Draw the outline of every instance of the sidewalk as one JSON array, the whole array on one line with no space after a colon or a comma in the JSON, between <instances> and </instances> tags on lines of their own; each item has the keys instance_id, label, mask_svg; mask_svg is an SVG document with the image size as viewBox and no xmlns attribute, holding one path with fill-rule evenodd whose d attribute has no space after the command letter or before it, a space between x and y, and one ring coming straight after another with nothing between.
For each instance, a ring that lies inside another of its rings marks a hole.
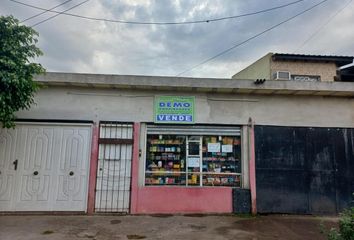
<instances>
[{"instance_id":1,"label":"sidewalk","mask_svg":"<svg viewBox=\"0 0 354 240\"><path fill-rule=\"evenodd\" d=\"M94 239L98 240L113 239L167 239L172 240L179 239L183 240L196 239L201 240L245 239L250 240L267 239L285 239L289 240L302 239L325 239L325 235L321 233L320 226L322 221L327 227L336 226L338 218L327 218L308 216L283 216L279 215L248 217L226 216L183 215L179 216L166 215L144 216L51 216L25 215L23 216L0 216L0 240L36 240L49 239L53 240L66 239L74 240L79 239Z\"/></svg>"}]
</instances>

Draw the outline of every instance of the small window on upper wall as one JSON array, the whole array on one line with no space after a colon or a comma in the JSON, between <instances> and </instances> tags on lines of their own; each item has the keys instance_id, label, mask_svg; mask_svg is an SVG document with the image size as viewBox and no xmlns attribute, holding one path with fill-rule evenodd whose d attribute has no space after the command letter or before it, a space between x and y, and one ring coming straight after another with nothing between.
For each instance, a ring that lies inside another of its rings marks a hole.
<instances>
[{"instance_id":1,"label":"small window on upper wall","mask_svg":"<svg viewBox=\"0 0 354 240\"><path fill-rule=\"evenodd\" d=\"M308 75L291 75L291 80L298 81L311 81L315 82L316 81L320 81L321 79L321 77L320 76Z\"/></svg>"}]
</instances>

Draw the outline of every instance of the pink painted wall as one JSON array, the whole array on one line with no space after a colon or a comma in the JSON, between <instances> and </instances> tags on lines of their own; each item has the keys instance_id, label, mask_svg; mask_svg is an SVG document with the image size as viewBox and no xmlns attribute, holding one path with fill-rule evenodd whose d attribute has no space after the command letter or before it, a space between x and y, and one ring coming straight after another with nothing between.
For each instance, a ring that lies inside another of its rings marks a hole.
<instances>
[{"instance_id":1,"label":"pink painted wall","mask_svg":"<svg viewBox=\"0 0 354 240\"><path fill-rule=\"evenodd\" d=\"M92 127L92 139L91 152L90 163L89 184L88 193L87 212L88 214L92 214L94 213L95 201L95 194L96 180L97 170L98 152L98 148L99 128L98 123L94 123Z\"/></svg>"},{"instance_id":2,"label":"pink painted wall","mask_svg":"<svg viewBox=\"0 0 354 240\"><path fill-rule=\"evenodd\" d=\"M137 214L138 212L138 208L137 210L138 205L139 187L138 188L139 170L139 139L140 127L140 123L134 123L133 130L133 150L131 170L132 171L131 190L130 213L133 214Z\"/></svg>"},{"instance_id":3,"label":"pink painted wall","mask_svg":"<svg viewBox=\"0 0 354 240\"><path fill-rule=\"evenodd\" d=\"M180 187L156 186L140 187L138 186L139 172L139 143L140 123L134 123L134 139L133 148L132 171L131 200L130 214L143 214L166 213L232 213L232 189L227 187Z\"/></svg>"},{"instance_id":4,"label":"pink painted wall","mask_svg":"<svg viewBox=\"0 0 354 240\"><path fill-rule=\"evenodd\" d=\"M136 213L232 213L232 189L224 187L206 187L202 188L198 187L171 187L163 186L159 187L155 186L151 186L147 187L139 187L138 193Z\"/></svg>"},{"instance_id":5,"label":"pink painted wall","mask_svg":"<svg viewBox=\"0 0 354 240\"><path fill-rule=\"evenodd\" d=\"M250 154L249 161L249 169L250 183L251 203L251 210L252 214L257 214L256 192L256 175L255 156L255 146L254 127L254 123L250 117L249 122L249 156Z\"/></svg>"}]
</instances>

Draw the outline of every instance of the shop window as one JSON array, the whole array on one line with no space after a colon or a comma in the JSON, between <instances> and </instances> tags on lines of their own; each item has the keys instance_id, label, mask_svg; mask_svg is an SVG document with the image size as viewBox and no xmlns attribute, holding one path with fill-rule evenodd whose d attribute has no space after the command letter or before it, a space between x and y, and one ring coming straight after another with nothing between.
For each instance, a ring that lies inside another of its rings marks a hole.
<instances>
[{"instance_id":1,"label":"shop window","mask_svg":"<svg viewBox=\"0 0 354 240\"><path fill-rule=\"evenodd\" d=\"M199 136L177 135L167 135L147 134L147 141L146 162L145 181L145 185L166 185L189 186L221 186L240 187L241 183L240 179L241 175L241 145L240 136Z\"/></svg>"},{"instance_id":2,"label":"shop window","mask_svg":"<svg viewBox=\"0 0 354 240\"><path fill-rule=\"evenodd\" d=\"M145 185L186 185L186 136L166 135L148 135L147 143L146 168L146 172Z\"/></svg>"},{"instance_id":3,"label":"shop window","mask_svg":"<svg viewBox=\"0 0 354 240\"><path fill-rule=\"evenodd\" d=\"M241 160L241 150L240 146L241 142L239 137L221 136L204 136L203 139L203 157L202 166L203 174L202 181L204 186L225 186L240 187Z\"/></svg>"}]
</instances>

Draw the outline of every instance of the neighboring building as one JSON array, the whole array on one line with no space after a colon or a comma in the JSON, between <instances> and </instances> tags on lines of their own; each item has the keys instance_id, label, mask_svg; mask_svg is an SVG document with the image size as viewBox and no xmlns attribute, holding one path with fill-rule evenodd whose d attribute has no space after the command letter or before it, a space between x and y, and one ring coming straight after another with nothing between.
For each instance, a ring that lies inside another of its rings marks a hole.
<instances>
[{"instance_id":1,"label":"neighboring building","mask_svg":"<svg viewBox=\"0 0 354 240\"><path fill-rule=\"evenodd\" d=\"M349 65L351 66L346 66L342 68L340 68L339 73L340 76L339 81L348 82L354 82L354 65Z\"/></svg>"},{"instance_id":2,"label":"neighboring building","mask_svg":"<svg viewBox=\"0 0 354 240\"><path fill-rule=\"evenodd\" d=\"M170 213L226 213L248 211L251 204L253 213L281 212L285 213L328 214L337 213L350 204L354 190L354 84L349 82L337 82L267 81L262 84L255 84L254 80L182 78L170 77L56 73L48 73L35 79L45 86L40 89L30 110L17 113L17 127L13 129L0 129L0 212L7 212L107 212L125 212L133 214Z\"/></svg>"},{"instance_id":3,"label":"neighboring building","mask_svg":"<svg viewBox=\"0 0 354 240\"><path fill-rule=\"evenodd\" d=\"M353 62L353 57L333 56L309 55L291 54L269 53L249 66L232 76L232 79L255 79L278 80L312 81L320 81L329 82L336 81L340 79L337 73L338 68Z\"/></svg>"}]
</instances>

